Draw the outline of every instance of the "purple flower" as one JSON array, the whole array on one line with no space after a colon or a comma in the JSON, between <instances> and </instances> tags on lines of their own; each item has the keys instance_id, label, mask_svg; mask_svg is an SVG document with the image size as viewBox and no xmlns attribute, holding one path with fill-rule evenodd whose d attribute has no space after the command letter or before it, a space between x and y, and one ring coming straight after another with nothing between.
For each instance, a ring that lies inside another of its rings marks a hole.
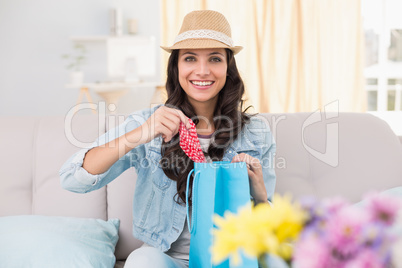
<instances>
[{"instance_id":1,"label":"purple flower","mask_svg":"<svg viewBox=\"0 0 402 268\"><path fill-rule=\"evenodd\" d=\"M350 205L344 198L340 197L337 197L333 198L329 198L324 200L323 203L328 213L331 214L331 215L336 213L342 209Z\"/></svg>"},{"instance_id":2,"label":"purple flower","mask_svg":"<svg viewBox=\"0 0 402 268\"><path fill-rule=\"evenodd\" d=\"M386 234L385 234L384 230L381 225L377 224L369 224L363 228L361 236L361 243L367 247L374 248L379 248L381 245Z\"/></svg>"},{"instance_id":3,"label":"purple flower","mask_svg":"<svg viewBox=\"0 0 402 268\"><path fill-rule=\"evenodd\" d=\"M333 255L338 259L342 260L346 260L352 257L359 250L360 244L360 238L363 228L368 222L368 215L363 211L355 207L350 206L342 209L336 213L328 223L328 241L329 245L333 248Z\"/></svg>"},{"instance_id":4,"label":"purple flower","mask_svg":"<svg viewBox=\"0 0 402 268\"><path fill-rule=\"evenodd\" d=\"M327 208L321 203L323 202L319 202L317 198L309 196L310 197L305 197L300 200L300 203L302 207L307 213L309 215L309 219L306 224L306 229L310 230L311 231L321 233L325 227L326 223L326 221L329 215L328 214Z\"/></svg>"},{"instance_id":5,"label":"purple flower","mask_svg":"<svg viewBox=\"0 0 402 268\"><path fill-rule=\"evenodd\" d=\"M368 249L364 249L357 255L352 259L346 262L343 268L385 268L386 266L384 262L380 259L378 257L375 251Z\"/></svg>"},{"instance_id":6,"label":"purple flower","mask_svg":"<svg viewBox=\"0 0 402 268\"><path fill-rule=\"evenodd\" d=\"M311 233L307 238L307 236L298 243L296 245L294 251L293 259L294 263L297 263L297 268L318 268L329 267L328 264L330 254L329 253L328 248L323 240Z\"/></svg>"},{"instance_id":7,"label":"purple flower","mask_svg":"<svg viewBox=\"0 0 402 268\"><path fill-rule=\"evenodd\" d=\"M367 200L367 206L372 218L372 220L380 222L388 226L393 225L397 217L398 212L401 208L401 204L400 199L384 194L373 193L368 195Z\"/></svg>"}]
</instances>

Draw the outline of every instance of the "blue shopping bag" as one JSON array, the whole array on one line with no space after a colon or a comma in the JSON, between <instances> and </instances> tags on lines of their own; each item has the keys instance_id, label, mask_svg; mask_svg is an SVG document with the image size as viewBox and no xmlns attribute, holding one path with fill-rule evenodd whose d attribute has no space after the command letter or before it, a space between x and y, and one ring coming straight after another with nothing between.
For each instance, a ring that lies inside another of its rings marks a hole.
<instances>
[{"instance_id":1,"label":"blue shopping bag","mask_svg":"<svg viewBox=\"0 0 402 268\"><path fill-rule=\"evenodd\" d=\"M256 258L250 259L242 254L242 264L238 266L230 266L230 260L227 260L218 265L212 265L210 249L213 241L211 232L213 227L213 214L223 216L225 211L237 213L238 209L248 204L251 206L249 182L246 164L243 162L231 163L228 161L205 163L194 163L194 169L188 174L187 183L186 195L188 199L189 188L189 182L192 172L194 172L194 178L192 186L192 205L191 218L190 220L188 200L186 201L187 211L187 221L189 225L189 230L191 235L189 263L189 268L207 268L211 267L222 268L234 267L245 268L258 268L258 263Z\"/></svg>"}]
</instances>

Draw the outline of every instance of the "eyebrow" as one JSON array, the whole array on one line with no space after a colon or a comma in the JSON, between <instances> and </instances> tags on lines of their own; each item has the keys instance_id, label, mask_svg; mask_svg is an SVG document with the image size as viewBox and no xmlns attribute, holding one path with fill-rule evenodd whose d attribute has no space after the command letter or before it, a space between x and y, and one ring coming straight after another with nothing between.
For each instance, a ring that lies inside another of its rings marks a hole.
<instances>
[{"instance_id":1,"label":"eyebrow","mask_svg":"<svg viewBox=\"0 0 402 268\"><path fill-rule=\"evenodd\" d=\"M222 53L218 52L213 52L209 54L209 56L214 55L220 55L224 57L224 55ZM187 54L198 56L196 55L199 55L193 52L189 51L182 54L182 56L183 56Z\"/></svg>"}]
</instances>

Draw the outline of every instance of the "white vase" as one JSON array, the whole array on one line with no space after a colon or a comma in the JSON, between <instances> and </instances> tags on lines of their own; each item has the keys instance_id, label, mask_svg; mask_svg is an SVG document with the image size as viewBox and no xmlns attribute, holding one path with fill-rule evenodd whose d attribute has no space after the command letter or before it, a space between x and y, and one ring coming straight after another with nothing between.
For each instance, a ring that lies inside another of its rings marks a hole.
<instances>
[{"instance_id":1,"label":"white vase","mask_svg":"<svg viewBox=\"0 0 402 268\"><path fill-rule=\"evenodd\" d=\"M79 86L83 84L83 80L84 76L83 72L79 72L75 71L77 72L71 72L70 75L70 80L71 84L75 86Z\"/></svg>"}]
</instances>

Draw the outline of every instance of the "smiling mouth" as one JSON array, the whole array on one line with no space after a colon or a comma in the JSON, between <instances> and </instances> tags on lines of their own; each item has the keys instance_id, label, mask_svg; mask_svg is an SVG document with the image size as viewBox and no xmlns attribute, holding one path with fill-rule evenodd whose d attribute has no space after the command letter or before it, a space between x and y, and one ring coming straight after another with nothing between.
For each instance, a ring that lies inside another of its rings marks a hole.
<instances>
[{"instance_id":1,"label":"smiling mouth","mask_svg":"<svg viewBox=\"0 0 402 268\"><path fill-rule=\"evenodd\" d=\"M200 86L209 86L213 84L215 82L213 81L190 81L193 85Z\"/></svg>"}]
</instances>

